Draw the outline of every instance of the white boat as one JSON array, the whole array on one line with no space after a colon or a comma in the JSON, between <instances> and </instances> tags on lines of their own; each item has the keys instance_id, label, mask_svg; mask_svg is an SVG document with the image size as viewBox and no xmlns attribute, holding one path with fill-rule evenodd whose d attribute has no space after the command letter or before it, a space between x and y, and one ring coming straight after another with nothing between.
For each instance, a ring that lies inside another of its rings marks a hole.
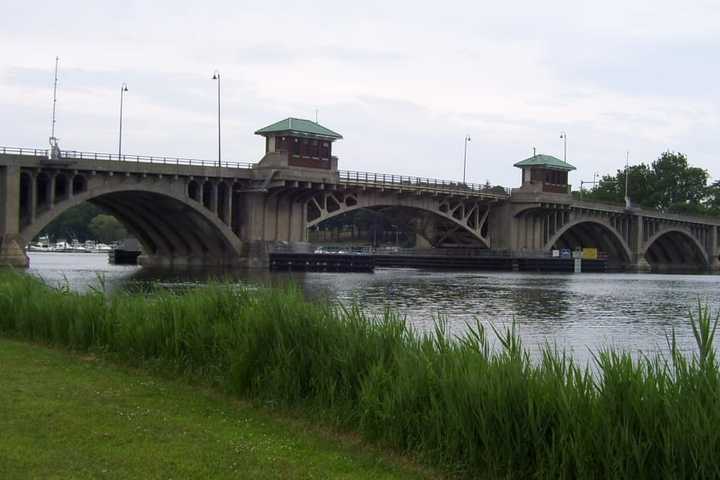
<instances>
[{"instance_id":1,"label":"white boat","mask_svg":"<svg viewBox=\"0 0 720 480\"><path fill-rule=\"evenodd\" d=\"M94 253L107 253L111 251L112 251L112 247L106 244L102 243L97 243L92 251Z\"/></svg>"},{"instance_id":2,"label":"white boat","mask_svg":"<svg viewBox=\"0 0 720 480\"><path fill-rule=\"evenodd\" d=\"M55 252L71 252L72 250L72 245L67 242L63 240L56 242L50 249Z\"/></svg>"}]
</instances>

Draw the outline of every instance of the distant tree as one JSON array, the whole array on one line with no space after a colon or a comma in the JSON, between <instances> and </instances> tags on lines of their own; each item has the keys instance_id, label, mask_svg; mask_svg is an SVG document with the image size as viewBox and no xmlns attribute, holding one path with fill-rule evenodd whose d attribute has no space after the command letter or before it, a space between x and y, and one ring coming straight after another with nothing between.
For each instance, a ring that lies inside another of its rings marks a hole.
<instances>
[{"instance_id":1,"label":"distant tree","mask_svg":"<svg viewBox=\"0 0 720 480\"><path fill-rule=\"evenodd\" d=\"M688 166L687 157L680 153L664 152L659 159L652 164L654 175L654 194L653 203L661 210L676 210L680 209L688 211L696 210L701 205L706 193L706 186L708 178L708 173L700 168Z\"/></svg>"},{"instance_id":2,"label":"distant tree","mask_svg":"<svg viewBox=\"0 0 720 480\"><path fill-rule=\"evenodd\" d=\"M689 166L685 155L680 153L665 152L650 165L644 164L631 166L627 169L628 183L628 195L632 203L643 207L663 211L683 213L708 213L708 173L703 169ZM616 203L624 203L626 173L624 169L617 171L616 175L604 175L597 186L585 194L586 199Z\"/></svg>"},{"instance_id":3,"label":"distant tree","mask_svg":"<svg viewBox=\"0 0 720 480\"><path fill-rule=\"evenodd\" d=\"M624 170L618 170L616 176L608 175L603 176L595 187L586 194L586 198L601 201L615 203L624 203L625 191L625 178L626 174ZM652 171L646 164L641 164L629 167L627 173L629 180L629 196L638 203L640 199L647 199L651 193Z\"/></svg>"},{"instance_id":4,"label":"distant tree","mask_svg":"<svg viewBox=\"0 0 720 480\"><path fill-rule=\"evenodd\" d=\"M706 190L706 196L704 200L704 204L707 209L712 213L716 215L720 215L720 180L717 180L709 186Z\"/></svg>"},{"instance_id":5,"label":"distant tree","mask_svg":"<svg viewBox=\"0 0 720 480\"><path fill-rule=\"evenodd\" d=\"M73 239L77 239L81 241L92 239L93 235L90 231L89 227L91 220L99 214L103 213L101 209L90 203L83 203L66 211L61 214L51 222L40 232L38 236L48 235L52 240L63 239L69 240Z\"/></svg>"},{"instance_id":6,"label":"distant tree","mask_svg":"<svg viewBox=\"0 0 720 480\"><path fill-rule=\"evenodd\" d=\"M121 240L127 237L127 232L123 225L113 216L105 214L100 214L93 218L90 223L89 228L96 240L105 243Z\"/></svg>"}]
</instances>

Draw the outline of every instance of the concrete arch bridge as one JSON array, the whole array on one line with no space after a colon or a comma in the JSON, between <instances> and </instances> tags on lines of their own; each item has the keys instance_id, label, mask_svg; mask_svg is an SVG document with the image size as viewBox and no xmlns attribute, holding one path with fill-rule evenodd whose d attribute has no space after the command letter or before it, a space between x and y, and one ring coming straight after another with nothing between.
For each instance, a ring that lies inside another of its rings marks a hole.
<instances>
[{"instance_id":1,"label":"concrete arch bridge","mask_svg":"<svg viewBox=\"0 0 720 480\"><path fill-rule=\"evenodd\" d=\"M60 159L49 159L45 150L0 148L1 239L0 262L22 266L28 264L25 248L49 223L65 211L84 202L96 204L114 215L143 244L141 263L148 266L263 265L272 246L306 243L308 228L336 215L358 208L397 206L437 217L447 226L437 230L440 242L451 237L490 248L487 220L490 206L507 197L507 193L492 191L483 186L413 177L306 168L276 168L275 162L252 164L223 163L163 157L130 157L82 152L64 152Z\"/></svg>"},{"instance_id":2,"label":"concrete arch bridge","mask_svg":"<svg viewBox=\"0 0 720 480\"><path fill-rule=\"evenodd\" d=\"M718 256L720 252L719 238L720 220L716 218L680 215L573 200L568 196L549 194L540 195L523 193L517 189L497 214L502 218L513 220L504 224L502 232L498 232L502 245L519 252L548 251L565 248L573 250L585 247L594 247L606 254L611 268L638 271L717 271L720 267Z\"/></svg>"},{"instance_id":3,"label":"concrete arch bridge","mask_svg":"<svg viewBox=\"0 0 720 480\"><path fill-rule=\"evenodd\" d=\"M565 174L570 166L538 156L516 164L524 169L522 186L511 191L464 183L423 178L337 170L337 158L330 155L329 143L332 136L315 124L298 131L297 123L284 124L272 131L260 130L266 137L266 154L258 164L222 163L163 157L124 156L66 151L50 158L48 151L0 147L0 264L27 266L26 246L50 222L65 211L84 202L92 202L112 213L139 239L143 247L142 264L170 266L214 265L266 266L269 252L278 245L302 246L307 240L308 230L331 218L360 209L400 209L415 220L426 246L469 246L508 252L518 256L548 255L552 249L593 247L605 252L611 265L625 270L720 270L720 219L669 214L579 201L570 196Z\"/></svg>"}]
</instances>

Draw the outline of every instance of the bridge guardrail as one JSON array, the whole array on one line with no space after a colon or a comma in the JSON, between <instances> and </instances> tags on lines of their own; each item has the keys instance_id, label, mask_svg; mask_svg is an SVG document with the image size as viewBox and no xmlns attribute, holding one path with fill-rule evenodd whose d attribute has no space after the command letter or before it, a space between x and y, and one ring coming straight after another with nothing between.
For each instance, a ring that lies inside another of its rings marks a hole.
<instances>
[{"instance_id":1,"label":"bridge guardrail","mask_svg":"<svg viewBox=\"0 0 720 480\"><path fill-rule=\"evenodd\" d=\"M409 188L464 193L475 195L480 194L500 198L506 198L510 193L510 189L504 187L429 178L379 173L339 170L338 177L340 182L360 185L398 187L405 186ZM213 160L205 160L175 157L138 155L121 155L106 153L77 151L73 150L61 150L60 159L100 160L117 161L132 163L143 163L211 167L218 167L218 162ZM50 158L50 149L44 149L9 147L0 146L0 154L11 154ZM221 168L254 169L258 164L251 163L222 161Z\"/></svg>"},{"instance_id":2,"label":"bridge guardrail","mask_svg":"<svg viewBox=\"0 0 720 480\"><path fill-rule=\"evenodd\" d=\"M510 194L510 189L505 187L493 186L455 181L400 175L342 170L338 170L340 182L364 185L400 187L405 186L413 188L424 188L436 190L463 192L470 194L482 194L504 198Z\"/></svg>"},{"instance_id":3,"label":"bridge guardrail","mask_svg":"<svg viewBox=\"0 0 720 480\"><path fill-rule=\"evenodd\" d=\"M86 152L71 150L62 150L60 159L102 160L119 161L131 163L150 163L155 164L178 165L212 167L218 167L218 162L213 160L205 160L176 157L137 155L122 155L94 152ZM7 154L38 156L50 158L50 153L49 149L39 149L12 147L0 147L0 153ZM221 168L235 168L248 169L252 168L256 165L252 163L221 161Z\"/></svg>"}]
</instances>

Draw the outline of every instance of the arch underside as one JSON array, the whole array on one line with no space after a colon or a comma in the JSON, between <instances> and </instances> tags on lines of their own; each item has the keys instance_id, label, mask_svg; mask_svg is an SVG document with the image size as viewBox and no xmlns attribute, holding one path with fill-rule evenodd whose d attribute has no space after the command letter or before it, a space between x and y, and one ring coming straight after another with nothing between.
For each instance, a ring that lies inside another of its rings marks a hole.
<instances>
[{"instance_id":1,"label":"arch underside","mask_svg":"<svg viewBox=\"0 0 720 480\"><path fill-rule=\"evenodd\" d=\"M308 227L319 226L324 222L342 215L349 215L360 210L365 210L382 214L391 211L402 211L412 218L411 222L416 235L421 237L434 247L458 247L489 248L487 237L488 224L486 212L480 212L475 219L459 218L452 217L452 213L439 212L425 208L399 205L377 205L367 206L353 205L348 207L328 212L308 222Z\"/></svg>"},{"instance_id":2,"label":"arch underside","mask_svg":"<svg viewBox=\"0 0 720 480\"><path fill-rule=\"evenodd\" d=\"M616 265L625 265L631 263L631 257L626 243L608 226L599 222L589 221L581 221L567 227L552 240L549 243L549 249L568 249L573 250L585 248L596 248L602 254L607 255L607 260L609 264Z\"/></svg>"},{"instance_id":3,"label":"arch underside","mask_svg":"<svg viewBox=\"0 0 720 480\"><path fill-rule=\"evenodd\" d=\"M187 203L173 196L159 192L140 190L120 190L96 195L83 195L59 203L49 210L39 213L37 221L25 227L20 233L27 243L33 239L46 225L63 212L86 201L93 203L114 216L141 243L144 256L152 263L192 263L196 261L203 264L228 263L228 259L238 257L238 244L233 244L227 237L233 233L221 232L217 224L218 220L210 218L213 213L204 209L201 205L194 206L189 199Z\"/></svg>"},{"instance_id":4,"label":"arch underside","mask_svg":"<svg viewBox=\"0 0 720 480\"><path fill-rule=\"evenodd\" d=\"M688 233L678 230L670 230L672 231L662 232L649 240L645 253L645 258L653 270L685 270L692 271L706 268L709 264L708 259L700 244Z\"/></svg>"}]
</instances>

